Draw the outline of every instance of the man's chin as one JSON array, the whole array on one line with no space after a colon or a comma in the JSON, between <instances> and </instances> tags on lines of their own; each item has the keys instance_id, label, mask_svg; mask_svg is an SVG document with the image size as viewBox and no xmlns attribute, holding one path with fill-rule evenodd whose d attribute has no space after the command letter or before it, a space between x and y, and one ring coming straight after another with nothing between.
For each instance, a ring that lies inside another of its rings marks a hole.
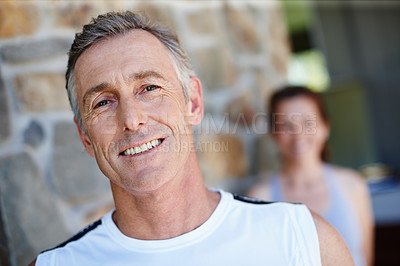
<instances>
[{"instance_id":1,"label":"man's chin","mask_svg":"<svg viewBox=\"0 0 400 266\"><path fill-rule=\"evenodd\" d=\"M156 192L162 188L168 180L165 177L165 175L152 173L145 174L140 175L121 178L120 182L111 182L120 189L121 189L133 195L143 195Z\"/></svg>"}]
</instances>

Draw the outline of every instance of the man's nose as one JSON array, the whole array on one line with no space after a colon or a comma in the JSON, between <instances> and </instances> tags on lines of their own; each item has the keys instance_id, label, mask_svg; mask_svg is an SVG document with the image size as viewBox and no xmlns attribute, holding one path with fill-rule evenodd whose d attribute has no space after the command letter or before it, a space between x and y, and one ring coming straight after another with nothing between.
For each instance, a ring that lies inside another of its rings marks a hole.
<instances>
[{"instance_id":1,"label":"man's nose","mask_svg":"<svg viewBox=\"0 0 400 266\"><path fill-rule=\"evenodd\" d=\"M138 129L138 128L146 123L147 119L147 117L143 108L142 104L136 99L130 98L125 99L121 100L120 105L119 115L120 125L123 131L134 131Z\"/></svg>"}]
</instances>

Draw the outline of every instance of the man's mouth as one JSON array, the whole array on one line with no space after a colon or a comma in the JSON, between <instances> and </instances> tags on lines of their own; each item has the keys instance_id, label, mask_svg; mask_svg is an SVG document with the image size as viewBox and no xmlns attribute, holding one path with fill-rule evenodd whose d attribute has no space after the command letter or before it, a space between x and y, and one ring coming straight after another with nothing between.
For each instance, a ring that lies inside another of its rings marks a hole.
<instances>
[{"instance_id":1,"label":"man's mouth","mask_svg":"<svg viewBox=\"0 0 400 266\"><path fill-rule=\"evenodd\" d=\"M156 139L151 141L150 141L139 146L129 148L124 151L119 154L121 155L133 155L142 153L150 150L156 147L161 144L164 139Z\"/></svg>"}]
</instances>

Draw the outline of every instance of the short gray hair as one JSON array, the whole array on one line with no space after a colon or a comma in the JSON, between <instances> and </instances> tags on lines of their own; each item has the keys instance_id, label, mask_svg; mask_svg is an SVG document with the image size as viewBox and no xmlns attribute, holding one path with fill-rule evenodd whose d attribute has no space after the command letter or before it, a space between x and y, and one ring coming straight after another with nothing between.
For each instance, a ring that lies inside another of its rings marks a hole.
<instances>
[{"instance_id":1,"label":"short gray hair","mask_svg":"<svg viewBox=\"0 0 400 266\"><path fill-rule=\"evenodd\" d=\"M183 89L185 100L188 100L189 94L190 79L195 76L195 74L190 64L189 58L183 50L175 33L160 25L152 24L148 17L128 11L123 12L111 12L104 14L92 19L90 23L83 26L82 32L76 34L72 45L68 54L69 56L66 74L66 87L71 107L77 120L79 126L83 131L82 119L79 106L77 101L76 86L74 79L74 71L77 60L82 53L92 45L102 40L111 38L125 34L131 30L138 29L144 30L150 33L159 39L168 49L170 53L172 63L180 83Z\"/></svg>"}]
</instances>

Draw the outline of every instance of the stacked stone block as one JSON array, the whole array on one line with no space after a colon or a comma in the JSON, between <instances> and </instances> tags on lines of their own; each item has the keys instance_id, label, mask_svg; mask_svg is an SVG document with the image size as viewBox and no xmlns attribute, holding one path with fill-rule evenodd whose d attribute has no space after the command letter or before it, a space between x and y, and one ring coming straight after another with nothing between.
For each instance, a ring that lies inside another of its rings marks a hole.
<instances>
[{"instance_id":1,"label":"stacked stone block","mask_svg":"<svg viewBox=\"0 0 400 266\"><path fill-rule=\"evenodd\" d=\"M285 83L289 49L285 26L278 1L87 1L0 1L0 242L0 265L26 265L39 251L52 247L102 215L113 207L111 193L107 179L98 169L95 160L85 152L77 134L65 89L64 73L66 68L67 52L77 31L94 16L107 11L128 9L143 11L176 30L203 85L206 111L203 123L194 129L197 153L207 185L240 192L255 180L251 175L275 165L274 156L274 151L270 145L264 145L267 131L264 112L265 98L276 88Z\"/></svg>"}]
</instances>

